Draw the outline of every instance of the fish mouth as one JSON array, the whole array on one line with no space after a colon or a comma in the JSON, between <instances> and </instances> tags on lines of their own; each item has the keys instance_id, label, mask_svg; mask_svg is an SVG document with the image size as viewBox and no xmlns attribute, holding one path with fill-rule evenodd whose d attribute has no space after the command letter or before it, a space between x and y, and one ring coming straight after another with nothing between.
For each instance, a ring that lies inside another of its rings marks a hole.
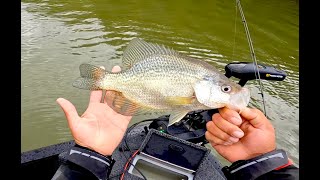
<instances>
[{"instance_id":1,"label":"fish mouth","mask_svg":"<svg viewBox=\"0 0 320 180\"><path fill-rule=\"evenodd\" d=\"M250 99L250 92L248 88L242 88L238 93L231 96L230 99L230 104L227 105L227 107L236 111L240 113L244 108L248 106Z\"/></svg>"}]
</instances>

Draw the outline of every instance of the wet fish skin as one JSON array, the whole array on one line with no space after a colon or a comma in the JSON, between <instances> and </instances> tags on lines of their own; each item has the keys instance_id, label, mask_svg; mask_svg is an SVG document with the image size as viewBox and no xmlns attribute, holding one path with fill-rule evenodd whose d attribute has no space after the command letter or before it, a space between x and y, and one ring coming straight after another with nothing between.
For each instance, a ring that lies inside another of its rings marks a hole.
<instances>
[{"instance_id":1,"label":"wet fish skin","mask_svg":"<svg viewBox=\"0 0 320 180\"><path fill-rule=\"evenodd\" d=\"M74 82L73 86L84 89L97 90L104 89L114 91L114 101L109 105L119 113L127 115L135 115L150 112L170 112L169 126L180 120L189 112L202 109L209 109L220 108L225 106L238 109L240 110L248 104L250 99L250 94L248 89L240 86L226 77L211 65L203 61L183 55L173 50L160 45L149 43L139 39L134 39L129 44L123 55L123 63L125 67L124 71L117 73L110 73L98 67L88 64L84 64L80 65L80 73L81 77Z\"/></svg>"}]
</instances>

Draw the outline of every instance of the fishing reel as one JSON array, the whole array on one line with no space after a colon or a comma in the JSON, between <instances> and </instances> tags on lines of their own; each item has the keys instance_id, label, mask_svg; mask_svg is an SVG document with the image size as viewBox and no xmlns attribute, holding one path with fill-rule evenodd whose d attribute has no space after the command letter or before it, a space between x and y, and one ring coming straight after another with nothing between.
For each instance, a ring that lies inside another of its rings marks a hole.
<instances>
[{"instance_id":1,"label":"fishing reel","mask_svg":"<svg viewBox=\"0 0 320 180\"><path fill-rule=\"evenodd\" d=\"M195 111L189 113L180 121L176 123L169 127L167 126L169 121L169 115L162 116L158 118L154 119L148 128L151 129L155 129L161 132L166 133L171 135L188 141L196 144L203 145L208 143L205 137L206 127L206 123L212 120L212 115L219 112L217 109L213 109L209 110L205 110ZM260 64L256 66L254 63L244 62L238 62L234 63L230 63L225 66L225 76L229 78L232 76L241 80L237 83L243 87L249 80L262 79L269 80L280 81L284 80L287 75L284 71L277 69L273 67Z\"/></svg>"}]
</instances>

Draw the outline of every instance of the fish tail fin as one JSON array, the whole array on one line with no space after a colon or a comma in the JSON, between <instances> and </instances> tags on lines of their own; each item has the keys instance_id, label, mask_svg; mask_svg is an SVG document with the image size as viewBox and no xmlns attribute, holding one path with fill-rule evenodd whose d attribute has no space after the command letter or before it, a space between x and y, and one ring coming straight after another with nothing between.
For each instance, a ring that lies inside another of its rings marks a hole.
<instances>
[{"instance_id":1,"label":"fish tail fin","mask_svg":"<svg viewBox=\"0 0 320 180\"><path fill-rule=\"evenodd\" d=\"M79 68L80 70L80 77L73 82L73 86L77 88L91 90L102 90L103 88L103 81L107 73L104 69L90 64L81 64Z\"/></svg>"},{"instance_id":2,"label":"fish tail fin","mask_svg":"<svg viewBox=\"0 0 320 180\"><path fill-rule=\"evenodd\" d=\"M103 68L99 67L89 64L81 64L79 68L80 70L80 76L84 78L96 79L100 79L104 77L106 73L106 72Z\"/></svg>"},{"instance_id":3,"label":"fish tail fin","mask_svg":"<svg viewBox=\"0 0 320 180\"><path fill-rule=\"evenodd\" d=\"M100 82L96 81L92 80L94 79L84 78L80 78L82 77L79 78L74 81L72 85L77 88L89 90L102 90L102 87Z\"/></svg>"}]
</instances>

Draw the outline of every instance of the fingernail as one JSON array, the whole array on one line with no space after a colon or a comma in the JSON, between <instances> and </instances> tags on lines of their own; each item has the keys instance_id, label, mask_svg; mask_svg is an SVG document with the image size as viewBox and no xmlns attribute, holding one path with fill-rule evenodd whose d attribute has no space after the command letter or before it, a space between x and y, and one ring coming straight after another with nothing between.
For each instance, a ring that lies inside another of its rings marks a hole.
<instances>
[{"instance_id":1,"label":"fingernail","mask_svg":"<svg viewBox=\"0 0 320 180\"><path fill-rule=\"evenodd\" d=\"M244 133L241 131L235 131L235 133L234 131L232 135L235 137L240 138L244 136Z\"/></svg>"},{"instance_id":2,"label":"fingernail","mask_svg":"<svg viewBox=\"0 0 320 180\"><path fill-rule=\"evenodd\" d=\"M229 140L231 142L235 143L239 141L239 138L230 137Z\"/></svg>"},{"instance_id":3,"label":"fingernail","mask_svg":"<svg viewBox=\"0 0 320 180\"><path fill-rule=\"evenodd\" d=\"M234 143L231 142L226 142L222 144L226 145L230 145Z\"/></svg>"},{"instance_id":4,"label":"fingernail","mask_svg":"<svg viewBox=\"0 0 320 180\"><path fill-rule=\"evenodd\" d=\"M121 71L121 67L117 65L112 68L112 72L120 72Z\"/></svg>"},{"instance_id":5,"label":"fingernail","mask_svg":"<svg viewBox=\"0 0 320 180\"><path fill-rule=\"evenodd\" d=\"M243 121L239 118L235 117L231 117L230 120L232 123L236 125L240 125L242 122Z\"/></svg>"}]
</instances>

